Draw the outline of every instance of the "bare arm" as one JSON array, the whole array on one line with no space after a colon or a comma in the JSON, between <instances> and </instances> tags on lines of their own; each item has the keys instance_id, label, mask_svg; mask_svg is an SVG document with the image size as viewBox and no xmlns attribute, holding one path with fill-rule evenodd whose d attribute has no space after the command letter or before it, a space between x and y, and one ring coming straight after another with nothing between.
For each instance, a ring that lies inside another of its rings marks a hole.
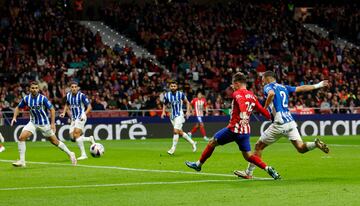
<instances>
[{"instance_id":1,"label":"bare arm","mask_svg":"<svg viewBox=\"0 0 360 206\"><path fill-rule=\"evenodd\" d=\"M56 132L55 121L55 111L54 107L51 107L50 111L51 115L51 126L50 124L52 131L53 129L54 133Z\"/></svg>"},{"instance_id":2,"label":"bare arm","mask_svg":"<svg viewBox=\"0 0 360 206\"><path fill-rule=\"evenodd\" d=\"M63 118L67 112L69 108L67 104L65 104L63 112L59 115L62 119Z\"/></svg>"},{"instance_id":3,"label":"bare arm","mask_svg":"<svg viewBox=\"0 0 360 206\"><path fill-rule=\"evenodd\" d=\"M328 80L323 80L325 81L321 81L320 83L312 85L305 85L296 87L295 93L296 92L306 92L310 91L324 87L327 87L328 85Z\"/></svg>"},{"instance_id":4,"label":"bare arm","mask_svg":"<svg viewBox=\"0 0 360 206\"><path fill-rule=\"evenodd\" d=\"M87 108L85 112L85 113L87 116L92 109L92 107L90 103L87 107Z\"/></svg>"},{"instance_id":5,"label":"bare arm","mask_svg":"<svg viewBox=\"0 0 360 206\"><path fill-rule=\"evenodd\" d=\"M268 93L268 95L265 103L264 108L268 108L269 106L272 102L274 98L275 94L276 93L272 90L271 89Z\"/></svg>"},{"instance_id":6,"label":"bare arm","mask_svg":"<svg viewBox=\"0 0 360 206\"><path fill-rule=\"evenodd\" d=\"M13 126L16 121L17 117L19 114L19 109L17 106L14 111L13 118L11 122L11 126Z\"/></svg>"},{"instance_id":7,"label":"bare arm","mask_svg":"<svg viewBox=\"0 0 360 206\"><path fill-rule=\"evenodd\" d=\"M162 111L161 118L164 118L166 115L166 106L164 103L163 106Z\"/></svg>"},{"instance_id":8,"label":"bare arm","mask_svg":"<svg viewBox=\"0 0 360 206\"><path fill-rule=\"evenodd\" d=\"M186 114L187 119L191 114L190 111L191 113L191 105L189 101L188 101L185 97L183 101L186 103L186 104L187 109Z\"/></svg>"}]
</instances>

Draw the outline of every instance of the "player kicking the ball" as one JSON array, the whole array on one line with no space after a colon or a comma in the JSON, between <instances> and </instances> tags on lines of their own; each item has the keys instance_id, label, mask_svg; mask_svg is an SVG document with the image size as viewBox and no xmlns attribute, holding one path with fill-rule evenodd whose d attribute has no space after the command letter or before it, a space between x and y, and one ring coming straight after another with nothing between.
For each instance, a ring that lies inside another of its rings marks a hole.
<instances>
[{"instance_id":1,"label":"player kicking the ball","mask_svg":"<svg viewBox=\"0 0 360 206\"><path fill-rule=\"evenodd\" d=\"M265 163L256 155L252 154L250 144L250 126L249 124L250 116L254 108L268 119L271 119L269 112L263 108L256 98L252 92L247 90L246 77L243 73L236 73L233 77L232 81L233 85L234 91L232 95L233 100L232 103L232 109L230 121L227 127L224 128L217 132L214 136L209 142L202 154L200 158L197 162L190 162L186 161L185 164L189 167L196 170L196 171L200 171L202 166L205 162L212 154L215 148L219 145L224 145L231 142L235 141L242 152L243 156L247 161L252 163L265 170L271 176L275 179L280 179L280 175L275 171L275 169Z\"/></svg>"},{"instance_id":2,"label":"player kicking the ball","mask_svg":"<svg viewBox=\"0 0 360 206\"><path fill-rule=\"evenodd\" d=\"M39 86L37 82L32 82L30 85L30 94L25 96L18 105L15 109L12 121L11 122L11 126L13 126L19 113L19 108L30 107L30 120L27 125L23 128L19 138L18 139L18 148L20 156L20 160L13 163L13 166L18 167L25 167L26 165L25 158L26 146L25 142L30 136L35 134L38 129L43 135L49 139L52 144L56 146L67 154L70 158L73 165L76 165L77 161L74 153L70 151L64 143L58 140L55 134L56 129L55 124L55 110L53 106L47 98L43 95L39 93ZM46 110L50 110L51 114L51 123L49 120Z\"/></svg>"},{"instance_id":3,"label":"player kicking the ball","mask_svg":"<svg viewBox=\"0 0 360 206\"><path fill-rule=\"evenodd\" d=\"M166 105L169 104L171 105L171 110L170 119L174 129L173 130L173 142L172 146L169 151L168 149L168 154L173 155L176 149L177 144L179 139L179 135L181 136L189 142L192 146L193 152L195 152L197 148L196 146L196 142L195 142L182 130L183 124L185 120L183 112L183 103L185 103L187 108L186 117L188 118L190 115L190 104L183 92L179 91L177 91L178 86L176 81L171 81L170 84L170 92L165 93L164 98L163 110L160 118L164 118L166 115Z\"/></svg>"},{"instance_id":4,"label":"player kicking the ball","mask_svg":"<svg viewBox=\"0 0 360 206\"><path fill-rule=\"evenodd\" d=\"M88 158L84 146L84 141L88 141L92 143L95 143L93 136L87 137L83 136L84 131L84 127L87 119L87 115L91 110L92 108L88 99L85 94L79 91L79 88L77 82L72 82L70 86L71 86L71 91L67 93L66 98L66 102L63 113L58 116L63 118L69 109L71 112L71 122L70 129L69 133L72 141L77 142L79 149L80 147L81 156L76 159L78 160L83 160Z\"/></svg>"},{"instance_id":5,"label":"player kicking the ball","mask_svg":"<svg viewBox=\"0 0 360 206\"><path fill-rule=\"evenodd\" d=\"M325 143L316 138L314 142L303 142L301 137L298 131L297 126L288 108L289 97L289 93L298 92L306 92L328 86L328 81L323 81L314 85L306 85L295 87L280 84L276 83L275 73L271 71L266 71L263 76L263 82L265 83L264 92L266 99L265 108L269 108L274 118L273 122L265 132L261 136L255 146L255 154L261 157L263 150L269 145L275 142L283 136L286 136L292 143L299 153L305 153L314 149L317 148L328 154L329 149ZM255 167L254 165L250 163L245 171L234 171L235 175L243 178L250 179L252 178Z\"/></svg>"}]
</instances>

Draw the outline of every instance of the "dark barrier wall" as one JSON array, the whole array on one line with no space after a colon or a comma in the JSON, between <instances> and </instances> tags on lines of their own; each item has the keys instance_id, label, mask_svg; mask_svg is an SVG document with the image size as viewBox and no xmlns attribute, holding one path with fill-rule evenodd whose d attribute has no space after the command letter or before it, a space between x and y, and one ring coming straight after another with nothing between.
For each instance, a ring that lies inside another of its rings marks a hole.
<instances>
[{"instance_id":1,"label":"dark barrier wall","mask_svg":"<svg viewBox=\"0 0 360 206\"><path fill-rule=\"evenodd\" d=\"M168 118L164 119L156 117L129 117L127 118L108 118L104 119L100 118L93 119L89 119L85 129L85 136L94 135L95 139L110 140L133 139L160 138L172 138L172 126ZM345 115L338 115L308 115L294 116L297 121L300 133L304 136L316 136L331 135L335 136L350 135L355 135L360 134L360 114ZM228 116L210 117L204 117L205 126L208 136L210 137L218 130L226 126L229 118ZM7 141L16 141L24 125L29 120L23 120L19 119L18 123L22 125L11 126L2 126L0 130ZM270 125L270 121L264 121L263 117L254 116L251 122L252 136L258 136ZM69 140L69 126L66 119L58 119L57 135L60 140ZM184 125L184 131L189 131L196 121L195 117L191 117ZM30 140L35 141L41 141L45 139L39 132L37 135L33 136ZM200 136L199 130L194 136Z\"/></svg>"}]
</instances>

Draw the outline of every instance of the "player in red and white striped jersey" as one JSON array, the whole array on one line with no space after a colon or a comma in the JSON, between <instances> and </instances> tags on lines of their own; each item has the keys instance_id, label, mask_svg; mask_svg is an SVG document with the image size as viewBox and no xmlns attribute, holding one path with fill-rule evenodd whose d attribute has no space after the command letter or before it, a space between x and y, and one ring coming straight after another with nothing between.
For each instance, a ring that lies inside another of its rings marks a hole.
<instances>
[{"instance_id":1,"label":"player in red and white striped jersey","mask_svg":"<svg viewBox=\"0 0 360 206\"><path fill-rule=\"evenodd\" d=\"M205 132L204 124L202 118L205 114L205 111L207 114L208 110L206 100L203 96L201 92L198 92L197 98L195 98L191 101L191 105L194 109L195 115L197 117L198 123L197 122L189 133L188 131L188 134L191 138L193 133L194 134L197 130L199 128L201 133L203 136L204 140L208 141L209 140L206 135L206 130Z\"/></svg>"},{"instance_id":2,"label":"player in red and white striped jersey","mask_svg":"<svg viewBox=\"0 0 360 206\"><path fill-rule=\"evenodd\" d=\"M267 166L259 157L255 155L251 152L250 141L250 128L249 121L251 113L255 109L263 115L268 119L271 119L270 113L265 109L261 105L256 98L252 92L246 89L247 83L245 75L241 73L237 73L233 76L232 85L235 91L232 96L233 97L231 118L228 126L218 131L210 141L197 162L190 162L186 161L185 164L189 167L196 170L196 171L200 171L202 166L205 162L211 155L216 147L219 145L224 145L231 142L235 141L237 144L243 155L246 160L267 171L269 175L278 180L280 176L271 166Z\"/></svg>"}]
</instances>

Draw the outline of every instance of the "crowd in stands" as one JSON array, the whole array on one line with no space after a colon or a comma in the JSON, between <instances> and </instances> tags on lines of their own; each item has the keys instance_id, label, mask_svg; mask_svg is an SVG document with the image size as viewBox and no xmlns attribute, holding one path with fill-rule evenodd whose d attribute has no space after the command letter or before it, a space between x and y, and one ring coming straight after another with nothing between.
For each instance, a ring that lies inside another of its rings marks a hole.
<instances>
[{"instance_id":1,"label":"crowd in stands","mask_svg":"<svg viewBox=\"0 0 360 206\"><path fill-rule=\"evenodd\" d=\"M120 4L115 2L102 9L103 21L134 40L156 55L158 60L163 66L159 66L150 59L135 56L130 46L117 46L111 48L103 44L99 33L93 35L90 30L73 21L68 20L65 14L47 1L37 4L29 0L9 0L1 10L0 45L0 107L2 111L11 111L27 91L29 82L34 80L39 81L41 92L48 96L57 109L62 109L65 95L69 90L68 83L74 80L78 81L82 90L90 98L94 110L161 109L162 94L167 88L167 80L176 79L181 90L185 91L189 99L193 98L198 90L206 94L210 109L229 108L229 100L231 77L238 70L248 74L250 87L263 102L261 75L265 70L272 70L277 73L279 82L293 85L312 84L328 78L331 84L330 89L292 96L290 104L291 108L317 107L316 112L327 113L344 113L353 112L351 108L360 107L359 69L360 55L359 50L335 47L328 39L319 38L292 20L291 13L281 4L272 4L233 3L210 5L192 5L185 3L150 5ZM142 115L142 113L133 112L129 115ZM220 111L214 111L213 115L220 115Z\"/></svg>"},{"instance_id":2,"label":"crowd in stands","mask_svg":"<svg viewBox=\"0 0 360 206\"><path fill-rule=\"evenodd\" d=\"M346 3L342 5L322 4L318 5L312 9L311 14L307 20L306 19L307 23L314 23L326 28L331 31L331 37L333 38L337 36L343 38L347 39L360 47L360 3Z\"/></svg>"}]
</instances>

